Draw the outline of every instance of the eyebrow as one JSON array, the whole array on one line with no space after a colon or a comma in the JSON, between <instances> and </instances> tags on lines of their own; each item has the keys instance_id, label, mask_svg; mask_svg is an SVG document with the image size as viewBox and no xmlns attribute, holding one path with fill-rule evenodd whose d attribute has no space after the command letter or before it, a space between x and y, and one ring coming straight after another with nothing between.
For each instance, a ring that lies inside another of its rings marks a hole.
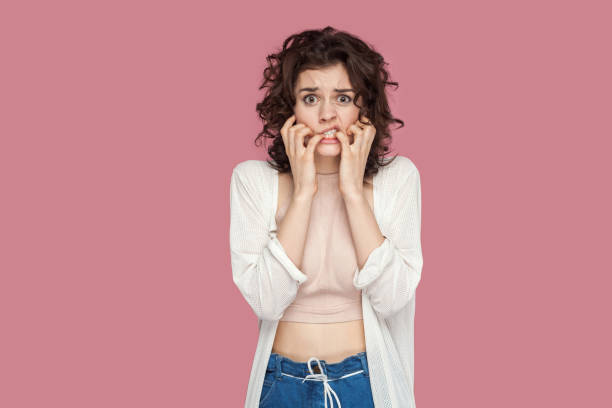
<instances>
[{"instance_id":1,"label":"eyebrow","mask_svg":"<svg viewBox=\"0 0 612 408\"><path fill-rule=\"evenodd\" d=\"M303 88L298 91L298 93L306 91L309 92L314 92L318 90L320 88L316 87L306 87L308 88ZM334 89L334 91L339 92L351 92L356 93L355 89L347 88L345 89Z\"/></svg>"}]
</instances>

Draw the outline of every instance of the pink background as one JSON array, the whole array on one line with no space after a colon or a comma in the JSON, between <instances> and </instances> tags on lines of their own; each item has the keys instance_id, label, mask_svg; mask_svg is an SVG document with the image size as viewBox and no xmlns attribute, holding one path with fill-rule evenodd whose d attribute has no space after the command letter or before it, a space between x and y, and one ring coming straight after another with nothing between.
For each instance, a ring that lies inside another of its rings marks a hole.
<instances>
[{"instance_id":1,"label":"pink background","mask_svg":"<svg viewBox=\"0 0 612 408\"><path fill-rule=\"evenodd\" d=\"M257 319L232 282L229 251L229 182L232 168L240 161L267 157L253 142L262 125L255 113L266 55L277 50L289 34L330 24L359 36L382 52L400 89L390 94L393 113L407 124L394 133L394 151L413 159L422 175L424 269L418 295L416 322L415 394L418 407L610 407L611 351L610 175L611 99L610 6L606 1L478 1L406 2L223 2L212 10L200 1L113 1L3 1L0 10L0 407L240 407L243 403L257 338Z\"/></svg>"}]
</instances>

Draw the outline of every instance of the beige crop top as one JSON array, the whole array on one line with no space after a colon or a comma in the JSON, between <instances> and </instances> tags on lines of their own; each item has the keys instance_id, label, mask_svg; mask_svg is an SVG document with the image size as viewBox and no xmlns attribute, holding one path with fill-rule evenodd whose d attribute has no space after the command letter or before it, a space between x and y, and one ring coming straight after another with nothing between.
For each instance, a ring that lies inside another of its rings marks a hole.
<instances>
[{"instance_id":1,"label":"beige crop top","mask_svg":"<svg viewBox=\"0 0 612 408\"><path fill-rule=\"evenodd\" d=\"M339 173L317 174L318 189L312 201L309 225L305 245L301 271L309 277L300 285L295 299L286 309L280 321L320 323L341 322L362 319L361 291L353 286L353 276L357 267L357 261L344 201L338 188ZM277 211L276 220L277 226L286 213L291 200L289 197Z\"/></svg>"}]
</instances>

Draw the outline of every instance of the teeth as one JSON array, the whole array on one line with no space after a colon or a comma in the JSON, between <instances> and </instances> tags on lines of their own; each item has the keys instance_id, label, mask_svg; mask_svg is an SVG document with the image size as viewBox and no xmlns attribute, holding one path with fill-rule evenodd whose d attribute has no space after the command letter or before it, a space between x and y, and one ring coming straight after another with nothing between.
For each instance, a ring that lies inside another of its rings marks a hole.
<instances>
[{"instance_id":1,"label":"teeth","mask_svg":"<svg viewBox=\"0 0 612 408\"><path fill-rule=\"evenodd\" d=\"M336 133L336 129L333 129L329 131L324 133L325 136L332 136Z\"/></svg>"}]
</instances>

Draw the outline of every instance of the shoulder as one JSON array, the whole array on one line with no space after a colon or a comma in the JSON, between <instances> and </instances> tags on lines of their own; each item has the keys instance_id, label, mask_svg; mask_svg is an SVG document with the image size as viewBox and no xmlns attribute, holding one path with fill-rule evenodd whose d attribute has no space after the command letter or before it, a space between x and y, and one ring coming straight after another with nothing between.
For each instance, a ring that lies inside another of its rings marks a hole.
<instances>
[{"instance_id":1,"label":"shoulder","mask_svg":"<svg viewBox=\"0 0 612 408\"><path fill-rule=\"evenodd\" d=\"M267 194L272 192L274 173L277 171L264 160L249 159L238 163L233 167L231 179L241 184L248 188Z\"/></svg>"},{"instance_id":2,"label":"shoulder","mask_svg":"<svg viewBox=\"0 0 612 408\"><path fill-rule=\"evenodd\" d=\"M262 160L249 159L238 163L234 166L233 171L234 174L243 175L248 175L254 172L260 172L264 165L267 166L266 162Z\"/></svg>"},{"instance_id":3,"label":"shoulder","mask_svg":"<svg viewBox=\"0 0 612 408\"><path fill-rule=\"evenodd\" d=\"M380 175L377 184L380 197L378 202L383 206L393 206L407 194L412 194L416 191L420 191L420 176L419 171L414 162L409 158L405 156L397 155L393 161L379 169ZM385 158L385 162L390 160L394 157L389 158Z\"/></svg>"},{"instance_id":4,"label":"shoulder","mask_svg":"<svg viewBox=\"0 0 612 408\"><path fill-rule=\"evenodd\" d=\"M379 201L382 212L384 214L383 223L388 226L396 222L397 214L402 211L406 211L411 209L410 203L418 202L414 200L417 198L420 206L420 195L421 187L419 171L412 159L405 156L397 155L393 162L382 168L383 173L379 183Z\"/></svg>"},{"instance_id":5,"label":"shoulder","mask_svg":"<svg viewBox=\"0 0 612 408\"><path fill-rule=\"evenodd\" d=\"M385 158L385 162L393 160L392 162L387 165L380 168L379 171L382 171L385 179L397 180L413 175L418 175L419 173L417 168L414 162L409 158L407 156L397 155L394 160L393 157Z\"/></svg>"},{"instance_id":6,"label":"shoulder","mask_svg":"<svg viewBox=\"0 0 612 408\"><path fill-rule=\"evenodd\" d=\"M270 177L276 170L268 164L266 160L260 160L250 159L238 163L235 165L231 173L243 178L247 178L246 177L259 179L266 176Z\"/></svg>"}]
</instances>

